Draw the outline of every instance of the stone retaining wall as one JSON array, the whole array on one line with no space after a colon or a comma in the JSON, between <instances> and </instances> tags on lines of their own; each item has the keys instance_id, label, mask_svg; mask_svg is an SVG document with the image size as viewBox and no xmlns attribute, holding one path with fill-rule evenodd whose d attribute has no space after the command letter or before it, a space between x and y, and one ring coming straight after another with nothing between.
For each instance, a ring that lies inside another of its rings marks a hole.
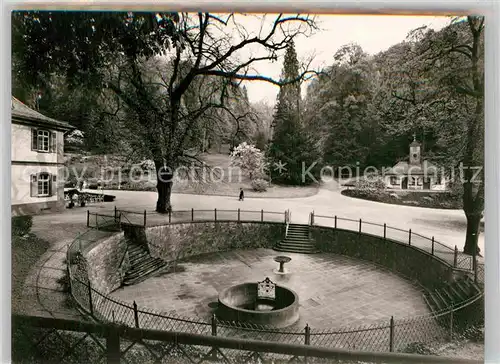
<instances>
[{"instance_id":1,"label":"stone retaining wall","mask_svg":"<svg viewBox=\"0 0 500 364\"><path fill-rule=\"evenodd\" d=\"M129 268L128 254L126 254L127 243L123 231L104 239L94 247L85 255L88 277L93 288L105 294L113 291L121 286L124 274Z\"/></svg>"},{"instance_id":2,"label":"stone retaining wall","mask_svg":"<svg viewBox=\"0 0 500 364\"><path fill-rule=\"evenodd\" d=\"M183 223L147 228L144 232L143 241L147 241L148 246L152 256L161 258L166 261L173 261L197 255L239 249L272 248L277 242L284 238L286 226L282 223L249 223L227 222L200 222L198 223Z\"/></svg>"},{"instance_id":3,"label":"stone retaining wall","mask_svg":"<svg viewBox=\"0 0 500 364\"><path fill-rule=\"evenodd\" d=\"M376 236L346 230L315 226L311 228L311 236L316 241L316 245L319 250L348 256L369 261L382 266L421 285L426 288L432 290L453 279L453 269L451 266L428 253L412 246L406 244Z\"/></svg>"}]
</instances>

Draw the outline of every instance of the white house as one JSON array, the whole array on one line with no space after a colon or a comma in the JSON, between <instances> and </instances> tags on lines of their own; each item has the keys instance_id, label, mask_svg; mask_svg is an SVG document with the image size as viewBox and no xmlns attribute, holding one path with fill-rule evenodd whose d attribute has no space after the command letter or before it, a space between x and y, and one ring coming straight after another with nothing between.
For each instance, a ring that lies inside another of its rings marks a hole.
<instances>
[{"instance_id":1,"label":"white house","mask_svg":"<svg viewBox=\"0 0 500 364\"><path fill-rule=\"evenodd\" d=\"M417 141L414 135L414 139L410 146L409 161L401 161L392 167L384 171L384 176L386 188L393 189L423 190L438 191L444 191L446 188L446 181L438 167L426 160L421 160L421 144Z\"/></svg>"},{"instance_id":2,"label":"white house","mask_svg":"<svg viewBox=\"0 0 500 364\"><path fill-rule=\"evenodd\" d=\"M64 207L64 166L63 162L64 144L64 133L75 129L67 123L55 120L45 116L27 106L12 96L11 113L11 136L12 140L11 149L11 210L13 216L37 214L45 210L56 211Z\"/></svg>"}]
</instances>

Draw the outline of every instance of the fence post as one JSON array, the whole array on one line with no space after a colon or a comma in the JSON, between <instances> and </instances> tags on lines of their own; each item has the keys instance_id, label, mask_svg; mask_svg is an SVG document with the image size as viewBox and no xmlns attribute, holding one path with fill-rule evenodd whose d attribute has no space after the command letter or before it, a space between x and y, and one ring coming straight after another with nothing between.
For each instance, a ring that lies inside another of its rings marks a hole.
<instances>
[{"instance_id":1,"label":"fence post","mask_svg":"<svg viewBox=\"0 0 500 364\"><path fill-rule=\"evenodd\" d=\"M454 257L454 261L453 265L456 269L457 265L458 253L458 249L456 245L455 244Z\"/></svg>"},{"instance_id":2,"label":"fence post","mask_svg":"<svg viewBox=\"0 0 500 364\"><path fill-rule=\"evenodd\" d=\"M114 209L114 215L115 221L116 223L117 213L117 208L115 204Z\"/></svg>"},{"instance_id":3,"label":"fence post","mask_svg":"<svg viewBox=\"0 0 500 364\"><path fill-rule=\"evenodd\" d=\"M194 208L192 208L191 211L191 221L194 221Z\"/></svg>"},{"instance_id":4,"label":"fence post","mask_svg":"<svg viewBox=\"0 0 500 364\"><path fill-rule=\"evenodd\" d=\"M171 211L169 208L168 213L168 218L170 224L171 222Z\"/></svg>"},{"instance_id":5,"label":"fence post","mask_svg":"<svg viewBox=\"0 0 500 364\"><path fill-rule=\"evenodd\" d=\"M384 223L384 235L383 236L385 241L386 239L386 223Z\"/></svg>"},{"instance_id":6,"label":"fence post","mask_svg":"<svg viewBox=\"0 0 500 364\"><path fill-rule=\"evenodd\" d=\"M121 351L120 346L120 340L119 333L117 329L114 325L108 325L107 329L106 342L106 350L107 364L119 364L120 362Z\"/></svg>"},{"instance_id":7,"label":"fence post","mask_svg":"<svg viewBox=\"0 0 500 364\"><path fill-rule=\"evenodd\" d=\"M411 229L409 229L409 241L408 242L410 246L411 244Z\"/></svg>"},{"instance_id":8,"label":"fence post","mask_svg":"<svg viewBox=\"0 0 500 364\"><path fill-rule=\"evenodd\" d=\"M433 235L431 242L432 243L431 250L431 255L434 255L434 237Z\"/></svg>"},{"instance_id":9,"label":"fence post","mask_svg":"<svg viewBox=\"0 0 500 364\"><path fill-rule=\"evenodd\" d=\"M211 332L212 336L217 336L217 322L215 314L213 314L211 320Z\"/></svg>"},{"instance_id":10,"label":"fence post","mask_svg":"<svg viewBox=\"0 0 500 364\"><path fill-rule=\"evenodd\" d=\"M96 228L98 231L98 213L95 213L96 221Z\"/></svg>"},{"instance_id":11,"label":"fence post","mask_svg":"<svg viewBox=\"0 0 500 364\"><path fill-rule=\"evenodd\" d=\"M238 222L240 222L240 208L238 208Z\"/></svg>"},{"instance_id":12,"label":"fence post","mask_svg":"<svg viewBox=\"0 0 500 364\"><path fill-rule=\"evenodd\" d=\"M310 328L308 324L306 324L305 329L305 345L310 345Z\"/></svg>"},{"instance_id":13,"label":"fence post","mask_svg":"<svg viewBox=\"0 0 500 364\"><path fill-rule=\"evenodd\" d=\"M449 328L450 342L453 338L453 320L454 316L453 313L453 309L451 309L450 312L450 326Z\"/></svg>"},{"instance_id":14,"label":"fence post","mask_svg":"<svg viewBox=\"0 0 500 364\"><path fill-rule=\"evenodd\" d=\"M82 249L81 233L77 233L78 245L79 249L79 253L81 253Z\"/></svg>"},{"instance_id":15,"label":"fence post","mask_svg":"<svg viewBox=\"0 0 500 364\"><path fill-rule=\"evenodd\" d=\"M89 222L90 218L90 213L88 209L87 212L87 227L89 227L89 226L90 220Z\"/></svg>"},{"instance_id":16,"label":"fence post","mask_svg":"<svg viewBox=\"0 0 500 364\"><path fill-rule=\"evenodd\" d=\"M394 320L393 316L391 316L390 323L390 336L389 340L390 352L393 352L394 350Z\"/></svg>"},{"instance_id":17,"label":"fence post","mask_svg":"<svg viewBox=\"0 0 500 364\"><path fill-rule=\"evenodd\" d=\"M477 276L477 256L475 253L473 256L472 262L473 266L474 278L474 283L476 284L478 283Z\"/></svg>"},{"instance_id":18,"label":"fence post","mask_svg":"<svg viewBox=\"0 0 500 364\"><path fill-rule=\"evenodd\" d=\"M217 210L218 209L214 208L214 215L215 223L217 220Z\"/></svg>"},{"instance_id":19,"label":"fence post","mask_svg":"<svg viewBox=\"0 0 500 364\"><path fill-rule=\"evenodd\" d=\"M311 226L315 225L314 224L315 216L314 211L312 211L311 216Z\"/></svg>"},{"instance_id":20,"label":"fence post","mask_svg":"<svg viewBox=\"0 0 500 364\"><path fill-rule=\"evenodd\" d=\"M138 312L138 308L136 303L134 299L133 303L134 317L135 323L135 327L138 328L139 328L139 323Z\"/></svg>"},{"instance_id":21,"label":"fence post","mask_svg":"<svg viewBox=\"0 0 500 364\"><path fill-rule=\"evenodd\" d=\"M144 227L146 227L147 219L147 212L148 211L144 210Z\"/></svg>"},{"instance_id":22,"label":"fence post","mask_svg":"<svg viewBox=\"0 0 500 364\"><path fill-rule=\"evenodd\" d=\"M89 310L92 317L93 315L93 307L92 294L92 290L90 281L89 280L87 284L89 299Z\"/></svg>"},{"instance_id":23,"label":"fence post","mask_svg":"<svg viewBox=\"0 0 500 364\"><path fill-rule=\"evenodd\" d=\"M334 228L337 229L337 215L335 215L334 220Z\"/></svg>"},{"instance_id":24,"label":"fence post","mask_svg":"<svg viewBox=\"0 0 500 364\"><path fill-rule=\"evenodd\" d=\"M261 209L261 222L263 222L264 218L264 211L265 210Z\"/></svg>"},{"instance_id":25,"label":"fence post","mask_svg":"<svg viewBox=\"0 0 500 364\"><path fill-rule=\"evenodd\" d=\"M362 220L360 217L359 222L359 234L361 234L362 228Z\"/></svg>"}]
</instances>

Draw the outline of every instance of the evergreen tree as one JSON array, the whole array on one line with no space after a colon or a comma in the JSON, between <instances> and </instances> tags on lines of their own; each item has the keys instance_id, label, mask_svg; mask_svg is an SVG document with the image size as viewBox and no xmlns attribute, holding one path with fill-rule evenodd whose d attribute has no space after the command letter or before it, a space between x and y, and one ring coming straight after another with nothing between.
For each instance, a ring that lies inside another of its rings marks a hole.
<instances>
[{"instance_id":1,"label":"evergreen tree","mask_svg":"<svg viewBox=\"0 0 500 364\"><path fill-rule=\"evenodd\" d=\"M272 139L267 152L267 156L270 167L271 177L274 182L292 185L305 185L319 181L318 154L315 148L315 144L301 121L300 107L301 99L299 82L285 83L289 80L298 79L299 73L299 65L294 45L290 43L285 55L281 80L286 84L281 87L278 95L273 124L274 129ZM277 165L281 165L285 169L277 170Z\"/></svg>"}]
</instances>

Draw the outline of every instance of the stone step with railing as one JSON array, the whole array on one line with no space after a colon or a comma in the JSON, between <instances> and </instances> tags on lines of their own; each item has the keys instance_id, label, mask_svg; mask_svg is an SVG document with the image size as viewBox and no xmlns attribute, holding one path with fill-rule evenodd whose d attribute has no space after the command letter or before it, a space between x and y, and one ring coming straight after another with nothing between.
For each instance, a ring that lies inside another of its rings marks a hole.
<instances>
[{"instance_id":1,"label":"stone step with railing","mask_svg":"<svg viewBox=\"0 0 500 364\"><path fill-rule=\"evenodd\" d=\"M146 247L140 244L129 242L128 250L130 267L125 274L123 281L123 285L131 285L139 283L156 274L168 265L161 259L152 257Z\"/></svg>"},{"instance_id":2,"label":"stone step with railing","mask_svg":"<svg viewBox=\"0 0 500 364\"><path fill-rule=\"evenodd\" d=\"M481 287L473 281L469 276L457 280L452 283L448 283L433 291L428 291L424 293L424 299L429 308L432 312L441 311L455 305L472 299L482 293Z\"/></svg>"},{"instance_id":3,"label":"stone step with railing","mask_svg":"<svg viewBox=\"0 0 500 364\"><path fill-rule=\"evenodd\" d=\"M306 254L317 253L314 241L311 240L310 236L309 225L292 224L288 224L285 239L279 242L275 245L274 250L285 252L299 253Z\"/></svg>"}]
</instances>

